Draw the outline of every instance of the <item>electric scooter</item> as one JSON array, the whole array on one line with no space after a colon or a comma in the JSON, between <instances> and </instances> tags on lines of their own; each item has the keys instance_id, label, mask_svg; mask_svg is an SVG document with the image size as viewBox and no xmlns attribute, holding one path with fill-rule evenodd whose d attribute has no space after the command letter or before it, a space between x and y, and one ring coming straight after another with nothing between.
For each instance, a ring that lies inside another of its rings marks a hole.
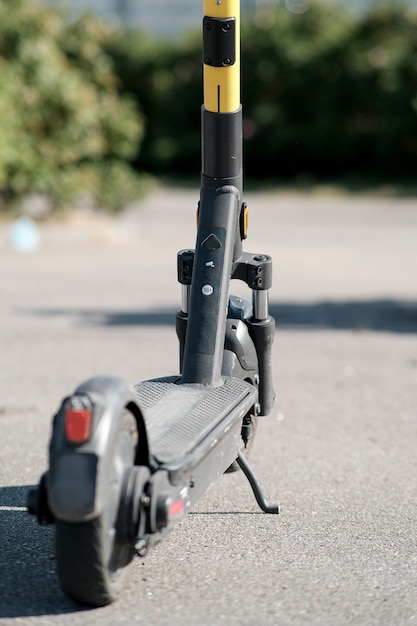
<instances>
[{"instance_id":1,"label":"electric scooter","mask_svg":"<svg viewBox=\"0 0 417 626\"><path fill-rule=\"evenodd\" d=\"M240 468L248 479L260 508L266 513L278 514L278 505L268 503L246 457L254 436L258 417L270 414L274 400L270 357L276 324L268 312L268 293L272 280L272 261L269 255L244 252L242 242L247 236L247 206L242 200L242 111L240 103L240 0L204 0L203 39L202 173L195 248L178 252L178 280L182 288L181 308L176 317L180 367L178 375L147 380L132 387L120 378L98 376L80 384L71 395L65 398L54 418L49 449L49 466L37 487L28 493L28 511L36 516L40 524L56 524L55 548L57 571L62 589L72 599L84 605L101 606L114 601L121 592L128 567L136 553L143 556L152 544L162 539L195 504L217 478L228 470ZM230 280L244 281L253 297L244 298L229 296Z\"/></svg>"}]
</instances>

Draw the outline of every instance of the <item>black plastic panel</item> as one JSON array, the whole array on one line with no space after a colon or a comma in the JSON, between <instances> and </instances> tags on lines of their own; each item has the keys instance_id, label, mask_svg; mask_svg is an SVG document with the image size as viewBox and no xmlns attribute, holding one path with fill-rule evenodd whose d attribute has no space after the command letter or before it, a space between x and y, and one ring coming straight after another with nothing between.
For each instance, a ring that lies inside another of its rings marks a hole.
<instances>
[{"instance_id":1,"label":"black plastic panel","mask_svg":"<svg viewBox=\"0 0 417 626\"><path fill-rule=\"evenodd\" d=\"M225 67L233 65L236 61L236 21L234 17L230 18L215 18L205 16L203 22L203 60L204 64L216 67Z\"/></svg>"}]
</instances>

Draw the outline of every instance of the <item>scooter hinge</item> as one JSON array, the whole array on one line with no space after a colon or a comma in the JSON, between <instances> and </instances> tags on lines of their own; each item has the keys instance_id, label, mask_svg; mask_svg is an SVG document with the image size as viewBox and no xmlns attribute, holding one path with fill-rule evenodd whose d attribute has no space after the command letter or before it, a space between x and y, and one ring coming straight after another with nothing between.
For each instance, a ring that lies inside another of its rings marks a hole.
<instances>
[{"instance_id":1,"label":"scooter hinge","mask_svg":"<svg viewBox=\"0 0 417 626\"><path fill-rule=\"evenodd\" d=\"M193 271L194 259L194 250L181 250L177 256L177 278L179 283L185 285L191 285Z\"/></svg>"}]
</instances>

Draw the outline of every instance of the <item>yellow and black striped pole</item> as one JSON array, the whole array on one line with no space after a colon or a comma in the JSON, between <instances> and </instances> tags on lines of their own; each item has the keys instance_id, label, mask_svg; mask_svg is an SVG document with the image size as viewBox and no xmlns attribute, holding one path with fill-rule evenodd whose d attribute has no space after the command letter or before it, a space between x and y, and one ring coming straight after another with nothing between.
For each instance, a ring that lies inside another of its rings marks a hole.
<instances>
[{"instance_id":1,"label":"yellow and black striped pole","mask_svg":"<svg viewBox=\"0 0 417 626\"><path fill-rule=\"evenodd\" d=\"M206 110L219 113L230 113L239 109L240 105L240 0L204 0L204 18L203 27L205 48L203 52L204 106ZM210 50L206 49L210 44L210 37L212 37L212 45Z\"/></svg>"},{"instance_id":2,"label":"yellow and black striped pole","mask_svg":"<svg viewBox=\"0 0 417 626\"><path fill-rule=\"evenodd\" d=\"M204 104L202 108L202 176L224 181L224 184L232 184L241 191L242 167L242 118L240 100L240 0L203 0L203 84Z\"/></svg>"}]
</instances>

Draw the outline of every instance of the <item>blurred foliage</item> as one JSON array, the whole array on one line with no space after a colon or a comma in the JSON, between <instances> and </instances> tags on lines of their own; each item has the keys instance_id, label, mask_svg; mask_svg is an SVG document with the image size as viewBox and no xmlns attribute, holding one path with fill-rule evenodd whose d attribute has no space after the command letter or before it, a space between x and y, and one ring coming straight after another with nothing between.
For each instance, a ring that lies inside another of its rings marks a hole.
<instances>
[{"instance_id":1,"label":"blurred foliage","mask_svg":"<svg viewBox=\"0 0 417 626\"><path fill-rule=\"evenodd\" d=\"M60 13L25 0L0 0L0 193L3 200L13 202L31 193L45 194L55 206L67 204L85 196L102 207L116 209L137 195L141 187L140 179L128 162L138 153L144 125L143 120L133 99L120 95L112 60L105 51L105 44L110 36L96 18L86 16L74 22L67 21Z\"/></svg>"},{"instance_id":2,"label":"blurred foliage","mask_svg":"<svg viewBox=\"0 0 417 626\"><path fill-rule=\"evenodd\" d=\"M201 39L199 29L180 41L163 41L136 31L110 31L101 20L88 16L73 20L28 0L0 0L0 199L14 201L32 193L45 194L54 206L72 203L84 197L97 205L117 209L139 195L144 184L137 169L159 174L196 174L200 168L200 104L202 100ZM245 170L249 177L300 178L338 178L348 175L379 179L415 176L417 159L417 11L397 5L376 8L358 16L337 5L311 4L307 12L295 15L280 5L274 8L264 5L251 16L246 16L242 25L242 99L244 104Z\"/></svg>"},{"instance_id":3,"label":"blurred foliage","mask_svg":"<svg viewBox=\"0 0 417 626\"><path fill-rule=\"evenodd\" d=\"M201 38L199 31L179 44L171 41L165 42L137 32L123 32L111 42L107 50L114 61L116 70L124 91L135 98L140 105L146 120L146 130L138 160L140 167L158 173L162 172L181 173L199 170L200 156L200 107L202 96Z\"/></svg>"},{"instance_id":4,"label":"blurred foliage","mask_svg":"<svg viewBox=\"0 0 417 626\"><path fill-rule=\"evenodd\" d=\"M248 169L258 174L293 176L303 171L319 176L339 176L350 172L366 176L402 176L415 174L417 159L417 14L403 9L386 7L358 17L351 15L336 7L314 6L302 16L278 11L266 28L260 25L248 28L245 49L245 65L243 91L245 95L245 117L249 118L249 137L246 143Z\"/></svg>"},{"instance_id":5,"label":"blurred foliage","mask_svg":"<svg viewBox=\"0 0 417 626\"><path fill-rule=\"evenodd\" d=\"M281 6L273 8L264 6L242 24L242 98L244 105L245 168L250 176L288 178L305 174L317 177L338 177L353 173L363 177L402 177L415 175L417 159L417 14L415 10L397 5L374 9L358 16L337 5L313 4L304 14L291 13ZM201 43L199 32L180 43L156 41L139 33L129 32L113 39L107 49L113 60L124 90L137 100L146 118L146 135L135 162L154 173L193 173L200 168L200 104L202 100Z\"/></svg>"}]
</instances>

